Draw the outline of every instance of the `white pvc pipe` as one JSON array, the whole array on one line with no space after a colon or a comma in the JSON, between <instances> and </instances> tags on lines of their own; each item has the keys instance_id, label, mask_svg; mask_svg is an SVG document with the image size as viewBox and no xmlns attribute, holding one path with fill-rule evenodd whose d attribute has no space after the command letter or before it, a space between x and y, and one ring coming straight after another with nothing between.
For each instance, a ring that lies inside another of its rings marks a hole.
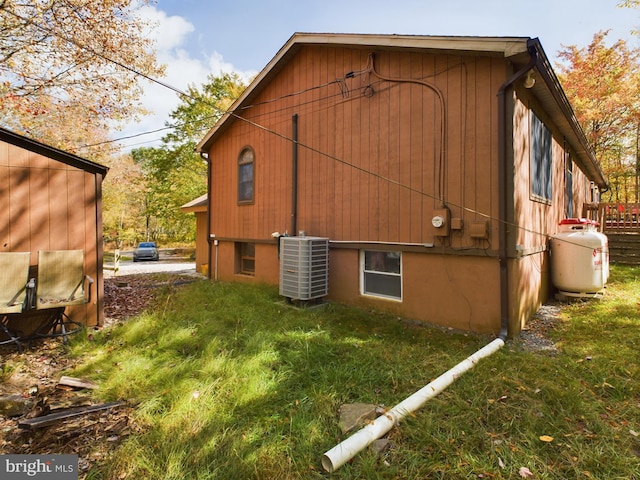
<instances>
[{"instance_id":1,"label":"white pvc pipe","mask_svg":"<svg viewBox=\"0 0 640 480\"><path fill-rule=\"evenodd\" d=\"M384 435L403 418L408 414L417 410L423 406L426 401L438 395L464 373L474 367L478 361L493 354L505 344L503 339L497 338L478 351L413 394L366 426L325 453L322 458L322 465L325 470L330 473L336 470L373 442Z\"/></svg>"}]
</instances>

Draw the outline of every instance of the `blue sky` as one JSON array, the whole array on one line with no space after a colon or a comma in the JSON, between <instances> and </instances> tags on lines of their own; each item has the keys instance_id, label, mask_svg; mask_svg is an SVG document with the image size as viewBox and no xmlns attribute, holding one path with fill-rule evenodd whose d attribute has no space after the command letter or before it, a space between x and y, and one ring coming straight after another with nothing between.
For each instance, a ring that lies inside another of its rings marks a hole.
<instances>
[{"instance_id":1,"label":"blue sky","mask_svg":"<svg viewBox=\"0 0 640 480\"><path fill-rule=\"evenodd\" d=\"M618 0L393 0L159 0L143 10L142 15L158 25L150 34L158 39L159 60L167 64L167 76L161 80L181 90L189 84L201 85L208 75L234 71L248 78L260 71L295 32L351 33L380 33L442 35L514 36L538 37L553 63L563 45L587 46L596 31L609 30L610 43L622 37L636 46L639 38L629 35L632 29L640 29L640 10L621 9L616 7ZM179 101L175 92L157 85L146 85L145 106L154 111L153 115L115 135L120 136L149 131L162 127ZM135 138L125 143L133 147L157 145L162 133Z\"/></svg>"}]
</instances>

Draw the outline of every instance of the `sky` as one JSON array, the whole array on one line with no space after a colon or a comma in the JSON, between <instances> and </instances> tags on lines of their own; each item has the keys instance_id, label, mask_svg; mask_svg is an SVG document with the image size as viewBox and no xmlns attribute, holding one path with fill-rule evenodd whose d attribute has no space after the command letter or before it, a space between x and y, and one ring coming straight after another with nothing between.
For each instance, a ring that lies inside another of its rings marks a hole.
<instances>
[{"instance_id":1,"label":"sky","mask_svg":"<svg viewBox=\"0 0 640 480\"><path fill-rule=\"evenodd\" d=\"M248 80L264 68L295 32L439 35L507 36L539 38L547 55L554 64L557 60L557 53L565 46L587 47L597 31L611 30L607 37L610 43L622 38L637 47L640 38L630 34L630 30L640 30L640 10L616 8L619 0L345 0L158 0L140 11L140 15L157 25L148 35L157 39L158 61L167 65L166 76L158 80L183 91L189 85L198 86L206 82L207 76L235 72ZM174 90L144 81L143 105L154 113L137 124L129 124L122 131L113 133L114 138L137 135L133 138L120 141L126 149L157 146L165 131L141 135L164 127L180 100Z\"/></svg>"}]
</instances>

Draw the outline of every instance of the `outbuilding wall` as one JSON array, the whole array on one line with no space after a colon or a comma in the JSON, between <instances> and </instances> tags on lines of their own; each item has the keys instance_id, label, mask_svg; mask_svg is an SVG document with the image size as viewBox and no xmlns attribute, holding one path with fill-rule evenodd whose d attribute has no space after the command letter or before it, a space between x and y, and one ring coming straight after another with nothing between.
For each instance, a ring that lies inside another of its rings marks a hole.
<instances>
[{"instance_id":1,"label":"outbuilding wall","mask_svg":"<svg viewBox=\"0 0 640 480\"><path fill-rule=\"evenodd\" d=\"M92 302L85 306L73 307L72 317L90 326L102 324L103 307L101 192L102 175L89 172L0 140L0 231L0 251L13 252L31 252L32 274L37 271L38 250L55 250L80 249L84 251L85 272L94 279Z\"/></svg>"}]
</instances>

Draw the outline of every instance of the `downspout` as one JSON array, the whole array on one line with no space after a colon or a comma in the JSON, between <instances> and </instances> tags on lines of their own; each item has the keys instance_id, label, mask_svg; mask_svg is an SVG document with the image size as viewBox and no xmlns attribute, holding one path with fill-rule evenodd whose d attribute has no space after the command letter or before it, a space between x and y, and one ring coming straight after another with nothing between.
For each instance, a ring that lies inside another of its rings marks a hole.
<instances>
[{"instance_id":1,"label":"downspout","mask_svg":"<svg viewBox=\"0 0 640 480\"><path fill-rule=\"evenodd\" d=\"M528 64L503 83L498 92L499 116L499 130L498 134L499 144L499 187L501 191L499 202L499 242L501 330L498 337L481 349L412 395L372 422L325 453L322 458L323 468L329 473L333 472L377 439L384 435L399 423L401 419L422 407L428 400L438 395L464 373L474 367L478 361L493 354L503 346L509 334L509 320L507 246L507 209L508 177L506 173L507 143L506 145L507 134L505 91L537 64L537 53L534 46L528 45L530 60Z\"/></svg>"},{"instance_id":2,"label":"downspout","mask_svg":"<svg viewBox=\"0 0 640 480\"><path fill-rule=\"evenodd\" d=\"M207 267L207 278L211 280L212 260L212 256L211 249L212 251L211 223L211 162L208 154L204 152L200 152L200 156L207 164L207 200L206 204L207 220L207 233L206 231L208 248L207 251L208 255L207 260L208 269ZM217 265L214 267L217 268Z\"/></svg>"},{"instance_id":3,"label":"downspout","mask_svg":"<svg viewBox=\"0 0 640 480\"><path fill-rule=\"evenodd\" d=\"M96 235L95 239L96 243L96 281L95 285L96 305L96 325L102 327L104 323L104 309L103 305L104 295L104 272L103 268L104 258L104 247L102 213L103 209L102 204L102 183L104 179L103 175L98 173L94 175L94 183L96 200L95 217L95 221Z\"/></svg>"},{"instance_id":4,"label":"downspout","mask_svg":"<svg viewBox=\"0 0 640 480\"><path fill-rule=\"evenodd\" d=\"M297 214L298 192L298 114L294 114L292 117L292 194L291 217L291 231L290 235L294 236L297 235Z\"/></svg>"},{"instance_id":5,"label":"downspout","mask_svg":"<svg viewBox=\"0 0 640 480\"><path fill-rule=\"evenodd\" d=\"M505 92L518 80L526 75L530 70L536 66L538 58L535 46L528 45L528 50L530 57L530 61L502 84L498 91L498 140L499 150L498 154L499 190L499 252L500 274L500 303L501 329L498 337L506 341L509 334L509 292L508 257L507 244L508 240L507 223L507 206L509 202L508 194L513 190L507 187L511 176L506 173L508 145L512 145L512 141L507 143L508 133L512 133L507 123L507 105L505 99Z\"/></svg>"}]
</instances>

